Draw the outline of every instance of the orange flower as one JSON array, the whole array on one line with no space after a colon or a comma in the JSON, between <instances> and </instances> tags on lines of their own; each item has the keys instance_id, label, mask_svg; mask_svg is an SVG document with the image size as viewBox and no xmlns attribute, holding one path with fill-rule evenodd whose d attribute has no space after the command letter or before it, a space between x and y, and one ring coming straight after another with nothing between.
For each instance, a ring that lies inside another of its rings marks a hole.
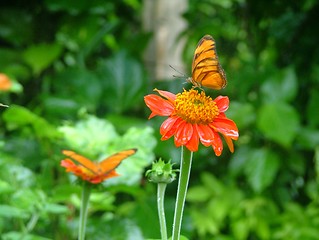
<instances>
[{"instance_id":1,"label":"orange flower","mask_svg":"<svg viewBox=\"0 0 319 240\"><path fill-rule=\"evenodd\" d=\"M12 84L12 83L7 75L6 75L2 73L0 73L0 91L7 91L11 88Z\"/></svg>"},{"instance_id":2,"label":"orange flower","mask_svg":"<svg viewBox=\"0 0 319 240\"><path fill-rule=\"evenodd\" d=\"M136 153L137 149L129 149L116 153L100 162L94 162L72 151L64 150L63 154L73 159L80 164L78 165L71 159L67 158L61 161L61 166L66 168L66 172L70 172L86 181L96 184L100 183L109 178L115 177L120 175L114 170L123 160L132 155Z\"/></svg>"},{"instance_id":3,"label":"orange flower","mask_svg":"<svg viewBox=\"0 0 319 240\"><path fill-rule=\"evenodd\" d=\"M182 146L186 146L189 150L194 152L198 150L199 140L205 147L212 146L217 157L220 156L223 150L223 146L221 138L219 134L222 134L231 152L234 152L234 146L232 140L237 140L239 135L237 126L233 121L227 118L224 112L229 108L229 101L228 97L220 96L212 100L212 97L206 96L204 91L199 92L193 88L188 91L184 90L183 93L174 94L169 92L155 89L160 95L151 94L144 97L145 102L152 112L149 117L149 119L155 116L169 116L162 124L160 128L160 132L162 136L161 140L166 140L173 136L176 147Z\"/></svg>"}]
</instances>

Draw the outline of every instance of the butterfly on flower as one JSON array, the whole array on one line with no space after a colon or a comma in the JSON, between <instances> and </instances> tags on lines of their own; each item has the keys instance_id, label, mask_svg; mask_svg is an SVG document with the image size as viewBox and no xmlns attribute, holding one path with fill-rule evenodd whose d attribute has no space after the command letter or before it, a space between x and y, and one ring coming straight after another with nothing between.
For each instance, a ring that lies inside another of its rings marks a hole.
<instances>
[{"instance_id":1,"label":"butterfly on flower","mask_svg":"<svg viewBox=\"0 0 319 240\"><path fill-rule=\"evenodd\" d=\"M196 87L202 88L202 86L213 89L219 90L225 87L227 83L226 75L219 61L218 56L216 50L216 45L215 41L212 36L208 35L204 35L198 43L194 55L192 65L192 76L187 79L187 81L192 83Z\"/></svg>"},{"instance_id":2,"label":"butterfly on flower","mask_svg":"<svg viewBox=\"0 0 319 240\"><path fill-rule=\"evenodd\" d=\"M76 176L80 177L84 180L92 183L97 184L109 178L115 177L119 175L114 169L119 166L122 161L137 152L137 149L128 149L114 154L110 156L99 162L94 162L81 155L69 150L63 150L62 153L68 157L70 157L61 161L61 166L66 168L66 172L73 172ZM73 160L77 161L75 164Z\"/></svg>"}]
</instances>

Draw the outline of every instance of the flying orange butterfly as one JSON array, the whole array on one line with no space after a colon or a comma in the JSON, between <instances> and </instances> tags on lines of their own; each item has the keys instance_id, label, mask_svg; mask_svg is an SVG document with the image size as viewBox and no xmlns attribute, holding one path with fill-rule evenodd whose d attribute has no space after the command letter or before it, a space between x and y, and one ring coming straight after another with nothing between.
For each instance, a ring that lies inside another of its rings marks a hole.
<instances>
[{"instance_id":1,"label":"flying orange butterfly","mask_svg":"<svg viewBox=\"0 0 319 240\"><path fill-rule=\"evenodd\" d=\"M202 86L213 89L219 90L225 87L227 83L226 75L221 65L220 65L216 50L216 46L215 41L212 36L208 35L204 35L198 43L194 55L192 65L192 76L186 80L190 82L196 87L202 88Z\"/></svg>"},{"instance_id":2,"label":"flying orange butterfly","mask_svg":"<svg viewBox=\"0 0 319 240\"><path fill-rule=\"evenodd\" d=\"M116 166L117 168L123 160L137 152L137 149L129 149L114 154L108 157L100 162L94 162L72 151L67 150L63 150L62 153L68 157L72 158L81 165L76 165L72 160L68 158L61 161L61 166L65 167L67 172L73 172L77 176L81 177L82 179L96 184L101 182L108 178L114 177L118 175L115 170Z\"/></svg>"}]
</instances>

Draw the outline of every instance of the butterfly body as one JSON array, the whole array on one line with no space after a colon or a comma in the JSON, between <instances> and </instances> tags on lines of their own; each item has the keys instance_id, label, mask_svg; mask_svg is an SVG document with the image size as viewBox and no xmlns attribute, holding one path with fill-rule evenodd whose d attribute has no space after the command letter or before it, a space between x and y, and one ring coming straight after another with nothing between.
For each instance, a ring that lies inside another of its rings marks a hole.
<instances>
[{"instance_id":1,"label":"butterfly body","mask_svg":"<svg viewBox=\"0 0 319 240\"><path fill-rule=\"evenodd\" d=\"M215 41L212 36L208 35L204 35L198 43L195 51L193 60L192 65L192 76L186 80L190 82L196 87L202 88L202 86L217 90L224 88L227 84L226 75L219 61L218 56L216 50L216 46Z\"/></svg>"}]
</instances>

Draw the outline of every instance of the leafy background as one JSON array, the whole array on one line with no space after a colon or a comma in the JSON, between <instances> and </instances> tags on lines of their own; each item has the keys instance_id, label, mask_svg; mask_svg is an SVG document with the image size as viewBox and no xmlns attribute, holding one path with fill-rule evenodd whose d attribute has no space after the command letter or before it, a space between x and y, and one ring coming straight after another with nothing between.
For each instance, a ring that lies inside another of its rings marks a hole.
<instances>
[{"instance_id":1,"label":"leafy background","mask_svg":"<svg viewBox=\"0 0 319 240\"><path fill-rule=\"evenodd\" d=\"M44 1L13 1L0 4L0 72L9 76L14 83L10 91L0 91L0 102L11 105L8 109L1 108L0 131L0 233L2 239L76 239L81 189L73 178L59 166L62 148L76 150L91 158L99 159L122 149L138 147L138 154L124 162L119 170L123 176L92 192L87 233L87 239L134 239L159 238L156 202L156 187L145 180L144 173L156 156L178 162L179 150L174 148L172 140L160 143L158 129L163 118L146 121L149 113L143 102L143 97L155 87L176 92L186 86L177 80L155 82L145 69L142 56L152 33L144 32L141 27L142 2L138 0L108 1ZM184 50L185 63L190 67L194 49L198 40L205 34L212 34L216 40L219 56L228 78L228 87L220 93L230 97L231 103L228 114L238 125L240 132L234 155L225 150L220 158L215 157L212 150L203 147L195 154L182 233L190 239L290 239L318 239L319 231L318 175L319 171L319 56L317 23L318 1L312 0L295 1L211 0L199 1L189 0L189 6L183 17L188 21L188 28L182 33L188 40ZM169 229L172 220L176 187L175 181L167 188L166 205ZM209 90L211 97L220 94Z\"/></svg>"}]
</instances>

